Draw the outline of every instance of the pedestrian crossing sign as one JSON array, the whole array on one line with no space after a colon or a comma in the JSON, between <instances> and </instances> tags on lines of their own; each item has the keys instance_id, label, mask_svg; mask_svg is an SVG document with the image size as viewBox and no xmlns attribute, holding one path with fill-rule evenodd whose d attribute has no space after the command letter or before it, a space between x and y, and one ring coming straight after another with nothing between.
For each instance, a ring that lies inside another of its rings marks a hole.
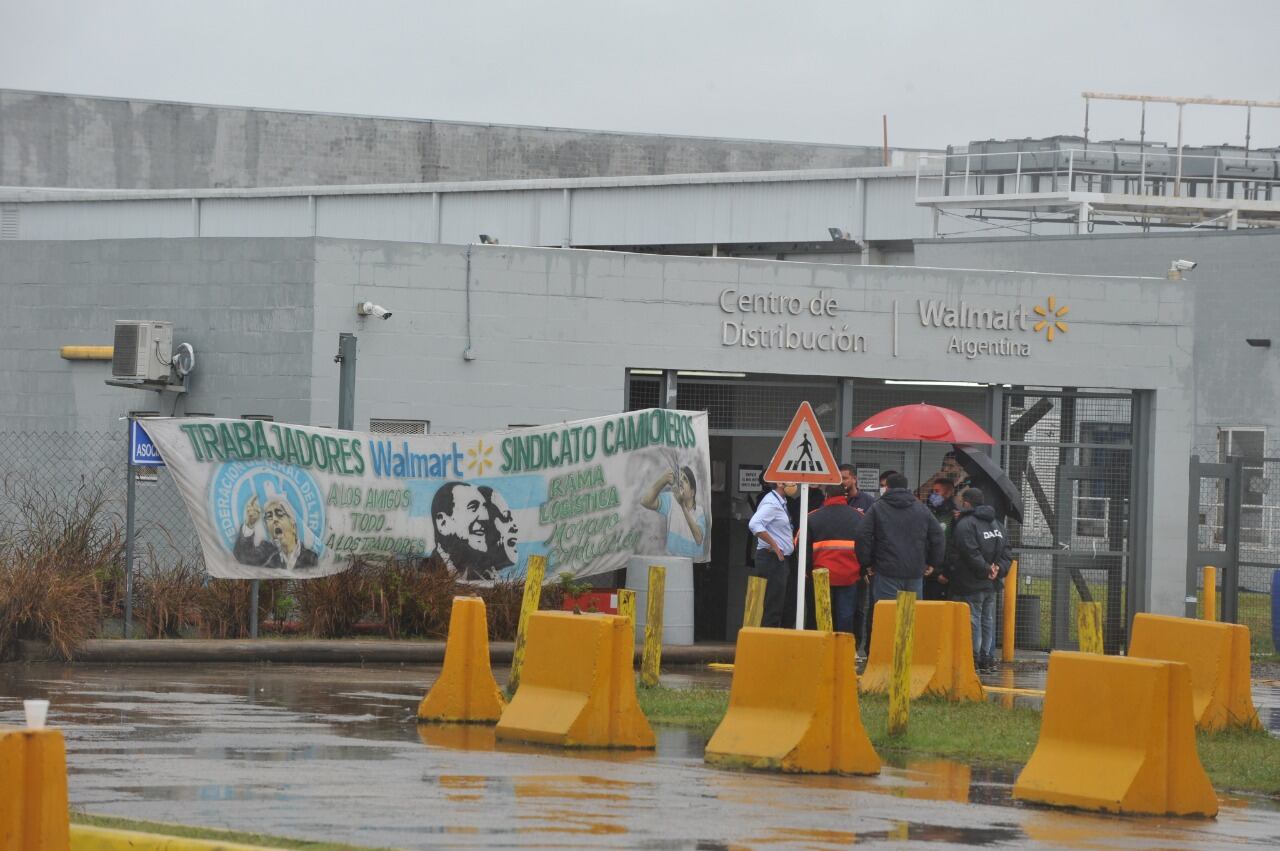
<instances>
[{"instance_id":1,"label":"pedestrian crossing sign","mask_svg":"<svg viewBox=\"0 0 1280 851\"><path fill-rule=\"evenodd\" d=\"M767 481L819 485L840 483L841 477L834 457L817 421L816 416L808 402L802 402L763 477Z\"/></svg>"}]
</instances>

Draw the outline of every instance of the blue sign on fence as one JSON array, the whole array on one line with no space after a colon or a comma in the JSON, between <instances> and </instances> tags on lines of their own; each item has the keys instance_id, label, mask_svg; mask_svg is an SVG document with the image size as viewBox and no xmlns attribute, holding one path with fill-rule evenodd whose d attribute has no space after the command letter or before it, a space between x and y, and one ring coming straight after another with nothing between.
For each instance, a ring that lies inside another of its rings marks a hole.
<instances>
[{"instance_id":1,"label":"blue sign on fence","mask_svg":"<svg viewBox=\"0 0 1280 851\"><path fill-rule=\"evenodd\" d=\"M146 466L157 467L166 466L158 450L137 420L130 420L130 464L134 466Z\"/></svg>"}]
</instances>

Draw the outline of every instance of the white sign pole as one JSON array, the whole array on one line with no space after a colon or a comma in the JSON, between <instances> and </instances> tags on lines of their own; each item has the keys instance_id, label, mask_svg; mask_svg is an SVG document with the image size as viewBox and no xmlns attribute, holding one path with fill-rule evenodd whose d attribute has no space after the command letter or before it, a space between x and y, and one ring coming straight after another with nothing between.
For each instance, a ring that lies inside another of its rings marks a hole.
<instances>
[{"instance_id":1,"label":"white sign pole","mask_svg":"<svg viewBox=\"0 0 1280 851\"><path fill-rule=\"evenodd\" d=\"M805 602L808 530L808 497L809 485L805 483L800 485L799 495L800 501L800 525L797 552L798 575L797 580L796 622L795 628L802 631L805 627Z\"/></svg>"}]
</instances>

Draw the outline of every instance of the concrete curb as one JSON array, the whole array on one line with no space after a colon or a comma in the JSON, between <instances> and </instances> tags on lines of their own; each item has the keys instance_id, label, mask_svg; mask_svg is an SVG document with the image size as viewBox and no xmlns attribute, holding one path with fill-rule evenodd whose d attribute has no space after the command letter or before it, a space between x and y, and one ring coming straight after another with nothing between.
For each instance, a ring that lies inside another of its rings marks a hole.
<instances>
[{"instance_id":1,"label":"concrete curb","mask_svg":"<svg viewBox=\"0 0 1280 851\"><path fill-rule=\"evenodd\" d=\"M274 846L245 845L216 840L205 840L151 833L72 824L70 828L70 851L272 851Z\"/></svg>"},{"instance_id":2,"label":"concrete curb","mask_svg":"<svg viewBox=\"0 0 1280 851\"><path fill-rule=\"evenodd\" d=\"M199 639L96 639L87 641L75 652L74 664L166 664L267 662L285 664L440 664L444 657L445 641L299 640L285 639L235 640ZM733 662L734 645L724 643L684 646L664 646L662 661L664 666L701 665L711 662ZM18 648L18 662L57 661L46 643L22 640ZM509 665L515 648L513 642L491 642L490 657L494 664ZM640 660L640 649L637 645L636 660Z\"/></svg>"}]
</instances>

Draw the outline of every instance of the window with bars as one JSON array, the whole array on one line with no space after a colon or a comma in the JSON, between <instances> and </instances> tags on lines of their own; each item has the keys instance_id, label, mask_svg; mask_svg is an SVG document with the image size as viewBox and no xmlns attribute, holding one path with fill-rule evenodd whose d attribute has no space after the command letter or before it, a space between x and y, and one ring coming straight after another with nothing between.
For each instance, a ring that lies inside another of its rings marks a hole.
<instances>
[{"instance_id":1,"label":"window with bars","mask_svg":"<svg viewBox=\"0 0 1280 851\"><path fill-rule=\"evenodd\" d=\"M11 240L15 240L19 238L19 208L16 206L4 206L0 208L0 239Z\"/></svg>"},{"instance_id":2,"label":"window with bars","mask_svg":"<svg viewBox=\"0 0 1280 851\"><path fill-rule=\"evenodd\" d=\"M630 376L628 410L640 410L650 408L659 407L661 399L661 378L654 376L640 376L634 374Z\"/></svg>"},{"instance_id":3,"label":"window with bars","mask_svg":"<svg viewBox=\"0 0 1280 851\"><path fill-rule=\"evenodd\" d=\"M370 433L383 434L410 435L430 433L430 422L425 420L394 418L371 418L369 427Z\"/></svg>"}]
</instances>

